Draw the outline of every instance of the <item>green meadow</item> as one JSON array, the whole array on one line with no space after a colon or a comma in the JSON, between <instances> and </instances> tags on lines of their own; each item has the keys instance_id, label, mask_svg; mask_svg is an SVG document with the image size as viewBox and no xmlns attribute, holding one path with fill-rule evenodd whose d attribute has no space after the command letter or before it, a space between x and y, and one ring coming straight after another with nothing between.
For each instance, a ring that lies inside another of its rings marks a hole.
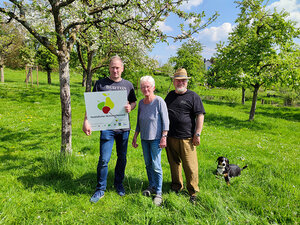
<instances>
[{"instance_id":1,"label":"green meadow","mask_svg":"<svg viewBox=\"0 0 300 225\"><path fill-rule=\"evenodd\" d=\"M254 121L248 122L251 100L251 92L246 92L246 105L240 104L241 90L210 89L200 88L194 90L202 97L206 111L204 128L201 138L201 145L197 147L199 166L199 192L196 205L191 204L186 190L178 194L170 191L170 173L165 150L162 151L163 183L163 206L157 207L152 203L152 199L142 196L142 192L148 185L141 145L136 149L131 146L136 120L137 109L130 114L132 129L130 134L125 182L126 196L122 197L118 196L113 187L114 169L116 154L114 149L109 166L108 185L105 195L97 204L91 204L89 200L94 191L96 183L96 170L99 154L99 132L94 132L88 137L81 131L85 110L83 95L85 88L81 86L81 74L71 73L72 137L73 155L66 157L60 157L61 116L59 86L59 76L54 72L52 76L53 85L48 85L45 73L39 71L39 86L36 85L35 70L33 74L34 85L25 86L25 72L5 69L5 82L0 85L0 224L299 224L299 199L300 107L285 107L281 96L273 97L275 104L261 104L261 99L267 99L267 91L260 92ZM248 168L242 171L242 175L231 180L231 185L227 186L223 178L215 177L216 159L220 156L227 156L231 163L243 166L247 164ZM169 78L156 76L157 95L165 97L170 84ZM143 98L139 91L139 99Z\"/></svg>"}]
</instances>

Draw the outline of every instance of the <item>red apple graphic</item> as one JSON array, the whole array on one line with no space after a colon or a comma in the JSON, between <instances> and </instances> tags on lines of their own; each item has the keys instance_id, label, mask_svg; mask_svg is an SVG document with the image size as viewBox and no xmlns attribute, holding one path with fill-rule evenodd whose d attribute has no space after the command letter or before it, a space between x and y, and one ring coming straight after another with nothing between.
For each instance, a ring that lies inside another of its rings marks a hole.
<instances>
[{"instance_id":1,"label":"red apple graphic","mask_svg":"<svg viewBox=\"0 0 300 225\"><path fill-rule=\"evenodd\" d=\"M106 106L105 105L102 109L103 113L107 114L110 110L110 107Z\"/></svg>"}]
</instances>

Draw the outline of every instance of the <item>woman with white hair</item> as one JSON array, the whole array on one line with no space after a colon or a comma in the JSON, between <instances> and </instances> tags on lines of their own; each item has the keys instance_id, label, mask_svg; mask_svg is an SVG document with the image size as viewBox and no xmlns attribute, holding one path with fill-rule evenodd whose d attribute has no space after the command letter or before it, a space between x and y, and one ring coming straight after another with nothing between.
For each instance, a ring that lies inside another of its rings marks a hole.
<instances>
[{"instance_id":1,"label":"woman with white hair","mask_svg":"<svg viewBox=\"0 0 300 225\"><path fill-rule=\"evenodd\" d=\"M166 141L167 135L169 128L169 121L167 107L165 101L161 97L154 94L155 87L155 83L154 79L150 76L145 76L140 79L140 87L142 92L145 97L139 103L136 129L132 143L133 147L138 148L137 138L140 132L141 140L144 158L149 184L148 188L143 191L143 195L150 196L155 195L153 201L155 205L160 206L162 203L162 187L163 175L161 165L161 150L166 147Z\"/></svg>"}]
</instances>

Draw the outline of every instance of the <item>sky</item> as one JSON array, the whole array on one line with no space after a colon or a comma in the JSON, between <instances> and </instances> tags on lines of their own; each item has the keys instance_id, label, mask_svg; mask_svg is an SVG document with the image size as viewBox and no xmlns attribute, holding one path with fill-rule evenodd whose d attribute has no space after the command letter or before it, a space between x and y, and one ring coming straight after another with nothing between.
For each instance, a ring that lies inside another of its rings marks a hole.
<instances>
[{"instance_id":1,"label":"sky","mask_svg":"<svg viewBox=\"0 0 300 225\"><path fill-rule=\"evenodd\" d=\"M199 33L192 36L203 45L203 49L202 56L207 59L210 59L215 53L216 44L220 42L226 42L228 35L232 30L235 25L234 21L238 18L239 10L236 3L233 2L236 0L190 0L180 8L187 12L205 12L206 17L203 18L204 22L217 11L219 13L219 17L213 23ZM165 64L171 56L176 56L176 52L183 42L178 41L174 43L170 38L169 40L169 44L165 43L157 43L149 54L150 56L158 61L160 65ZM283 9L290 13L289 19L297 22L297 27L300 27L300 0L269 0L267 5L272 10L275 6L279 11ZM168 35L173 36L180 34L179 24L182 23L174 15L170 15L164 22L160 23L160 29ZM295 42L300 44L300 39L296 39ZM0 5L3 4L4 0L0 0Z\"/></svg>"},{"instance_id":2,"label":"sky","mask_svg":"<svg viewBox=\"0 0 300 225\"><path fill-rule=\"evenodd\" d=\"M215 13L213 12L219 12L219 17L213 23L203 30L192 36L203 45L203 49L202 56L207 59L211 58L215 52L216 44L220 42L226 42L228 35L232 30L235 25L235 21L237 18L240 11L234 0L190 0L181 8L188 12L200 12L205 11L204 21ZM155 44L153 49L149 54L150 56L158 61L160 65L165 64L171 56L176 56L176 52L183 42L176 41L175 43L169 39L169 44L165 43L159 43ZM283 9L291 14L289 18L290 19L297 22L297 27L300 27L300 0L269 0L267 6L270 10L276 7L278 11ZM178 35L180 31L179 25L180 21L175 16L171 16L159 25L160 29L168 35ZM295 42L300 44L300 40L296 38Z\"/></svg>"}]
</instances>

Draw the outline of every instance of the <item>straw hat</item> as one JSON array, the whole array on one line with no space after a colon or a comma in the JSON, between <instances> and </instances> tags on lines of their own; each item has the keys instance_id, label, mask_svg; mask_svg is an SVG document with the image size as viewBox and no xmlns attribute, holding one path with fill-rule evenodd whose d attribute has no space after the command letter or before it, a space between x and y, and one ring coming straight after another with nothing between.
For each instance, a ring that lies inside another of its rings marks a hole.
<instances>
[{"instance_id":1,"label":"straw hat","mask_svg":"<svg viewBox=\"0 0 300 225\"><path fill-rule=\"evenodd\" d=\"M179 70L178 68L174 74L175 75L171 77L174 79L188 79L192 78L187 76L187 71L183 68L179 68Z\"/></svg>"}]
</instances>

